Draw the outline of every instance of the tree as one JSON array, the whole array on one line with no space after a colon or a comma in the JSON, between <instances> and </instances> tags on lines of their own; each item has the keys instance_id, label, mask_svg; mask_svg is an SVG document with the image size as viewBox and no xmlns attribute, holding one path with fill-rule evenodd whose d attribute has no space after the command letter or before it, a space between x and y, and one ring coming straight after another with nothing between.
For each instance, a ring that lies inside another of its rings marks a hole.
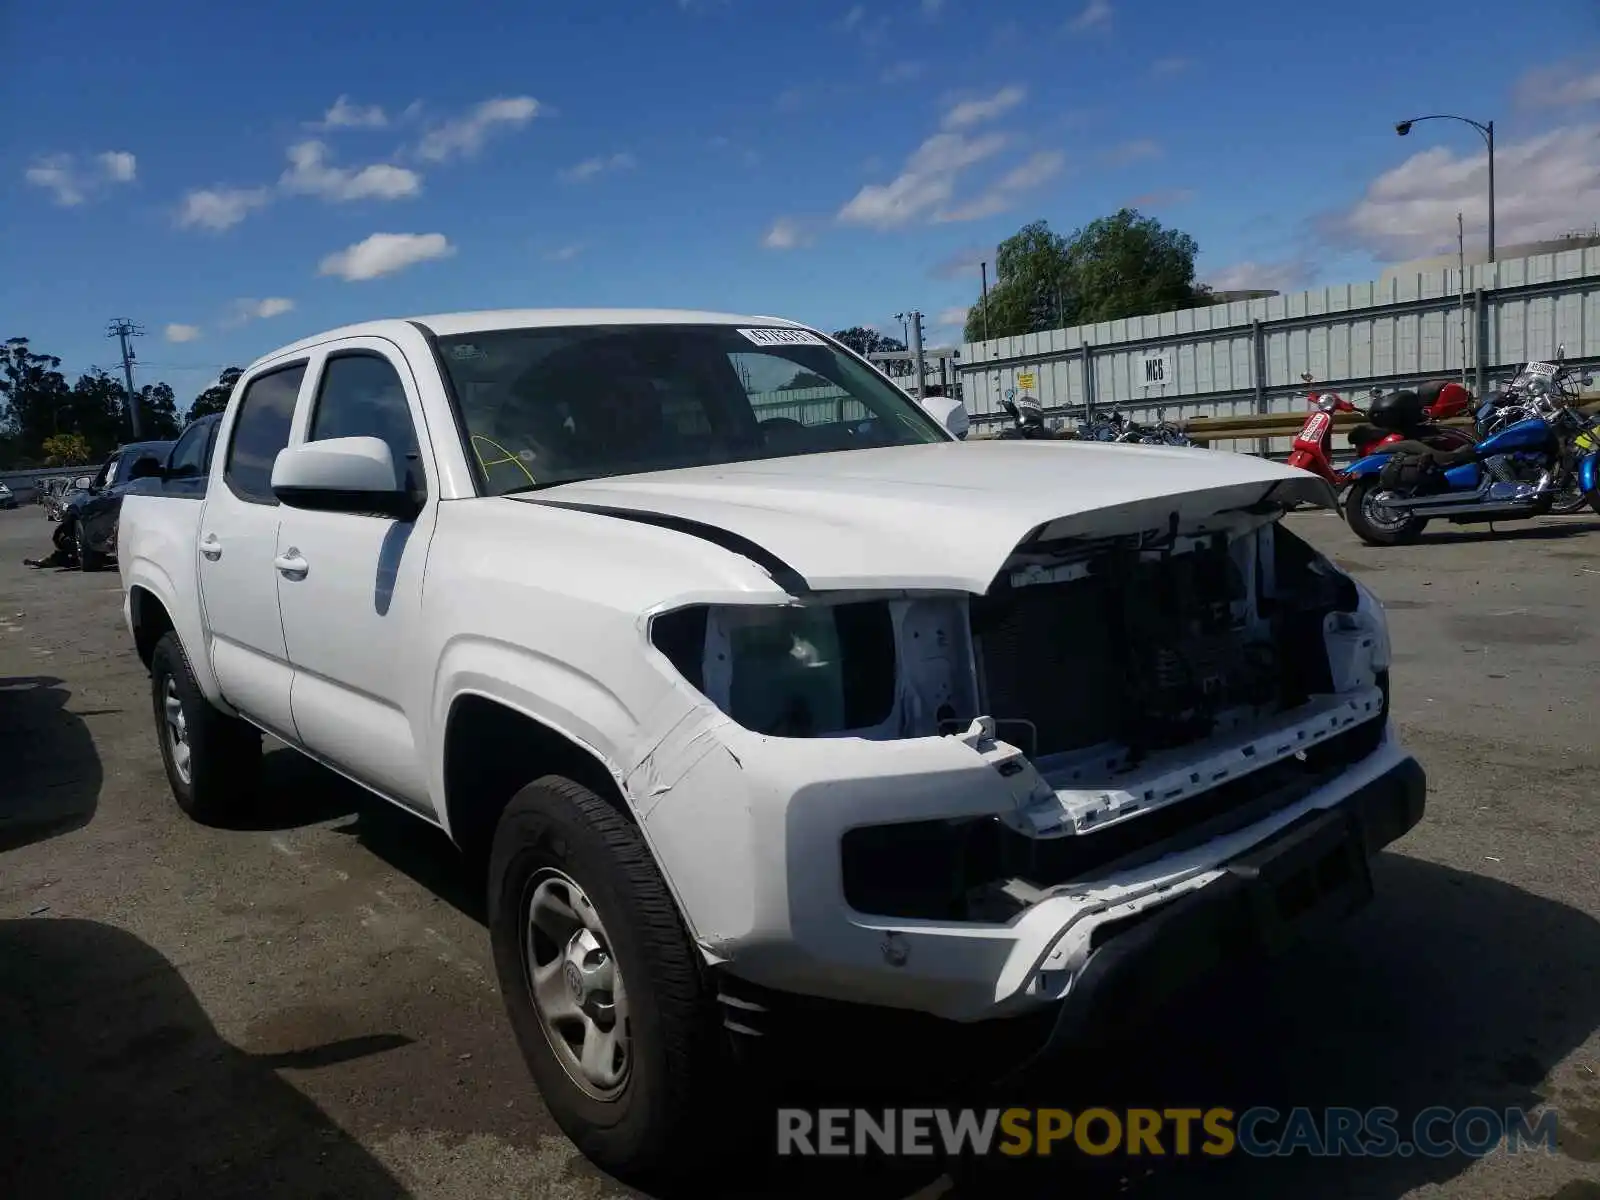
<instances>
[{"instance_id":1,"label":"tree","mask_svg":"<svg viewBox=\"0 0 1600 1200\"><path fill-rule=\"evenodd\" d=\"M125 439L131 428L126 415L126 391L124 385L97 368L81 376L65 398L65 411L62 421L62 430L82 434L98 454L107 453Z\"/></svg>"},{"instance_id":2,"label":"tree","mask_svg":"<svg viewBox=\"0 0 1600 1200\"><path fill-rule=\"evenodd\" d=\"M28 456L38 453L45 438L63 430L62 417L69 389L60 369L61 359L33 352L26 337L15 337L7 340L0 351L0 394L5 400L4 420L7 434L13 439L17 454Z\"/></svg>"},{"instance_id":3,"label":"tree","mask_svg":"<svg viewBox=\"0 0 1600 1200\"><path fill-rule=\"evenodd\" d=\"M199 417L223 411L226 407L231 392L242 372L241 368L229 367L222 371L217 381L197 395L190 405L185 419L191 422Z\"/></svg>"},{"instance_id":4,"label":"tree","mask_svg":"<svg viewBox=\"0 0 1600 1200\"><path fill-rule=\"evenodd\" d=\"M88 442L81 434L73 433L55 434L45 439L42 448L44 453L46 466L55 467L67 467L89 464L93 459L93 453Z\"/></svg>"},{"instance_id":5,"label":"tree","mask_svg":"<svg viewBox=\"0 0 1600 1200\"><path fill-rule=\"evenodd\" d=\"M875 353L902 352L908 349L904 342L867 327L857 326L833 332L834 338L864 357L869 357ZM877 364L885 370L902 363L909 364L909 358L904 360L890 360Z\"/></svg>"},{"instance_id":6,"label":"tree","mask_svg":"<svg viewBox=\"0 0 1600 1200\"><path fill-rule=\"evenodd\" d=\"M1066 237L1051 232L1046 221L1033 222L1002 243L996 254L996 285L969 312L964 333L968 341L1009 336L1209 304L1209 290L1195 281L1194 263L1199 247L1192 237L1126 207L1110 217L1099 218Z\"/></svg>"},{"instance_id":7,"label":"tree","mask_svg":"<svg viewBox=\"0 0 1600 1200\"><path fill-rule=\"evenodd\" d=\"M176 412L174 391L167 383L160 382L142 387L138 393L142 438L149 440L162 440L175 439L181 431L182 425Z\"/></svg>"}]
</instances>

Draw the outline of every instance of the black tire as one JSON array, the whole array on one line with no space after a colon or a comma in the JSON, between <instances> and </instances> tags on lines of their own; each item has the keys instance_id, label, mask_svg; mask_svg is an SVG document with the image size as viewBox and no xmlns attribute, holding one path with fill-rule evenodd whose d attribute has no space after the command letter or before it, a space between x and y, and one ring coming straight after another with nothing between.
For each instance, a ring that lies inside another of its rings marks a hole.
<instances>
[{"instance_id":1,"label":"black tire","mask_svg":"<svg viewBox=\"0 0 1600 1200\"><path fill-rule=\"evenodd\" d=\"M1425 518L1412 517L1393 526L1378 526L1369 519L1364 509L1365 498L1379 487L1378 476L1366 476L1356 481L1348 492L1342 512L1350 528L1359 538L1370 545L1386 547L1411 544L1418 540L1427 523Z\"/></svg>"},{"instance_id":2,"label":"black tire","mask_svg":"<svg viewBox=\"0 0 1600 1200\"><path fill-rule=\"evenodd\" d=\"M488 888L489 927L502 997L524 1059L555 1122L589 1160L621 1180L650 1189L691 1182L697 1167L704 1168L709 1146L726 1147L727 1120L744 1106L725 1090L733 1064L712 983L638 828L596 793L564 777L547 776L519 790L501 814L490 853ZM530 993L527 924L535 884L557 871L584 891L603 925L612 961L624 980L628 1004L629 1065L618 1094L608 1099L593 1098L574 1081L556 1051Z\"/></svg>"},{"instance_id":3,"label":"black tire","mask_svg":"<svg viewBox=\"0 0 1600 1200\"><path fill-rule=\"evenodd\" d=\"M103 570L107 564L107 556L100 552L91 550L87 548L80 524L74 535L76 557L81 571L92 572Z\"/></svg>"},{"instance_id":4,"label":"black tire","mask_svg":"<svg viewBox=\"0 0 1600 1200\"><path fill-rule=\"evenodd\" d=\"M254 796L259 777L262 746L260 731L246 722L223 712L208 701L195 680L187 655L175 631L168 630L157 642L151 658L152 708L170 789L181 810L202 824L220 823L229 815L248 805ZM187 770L182 769L167 718L168 682L182 713L189 756Z\"/></svg>"}]
</instances>

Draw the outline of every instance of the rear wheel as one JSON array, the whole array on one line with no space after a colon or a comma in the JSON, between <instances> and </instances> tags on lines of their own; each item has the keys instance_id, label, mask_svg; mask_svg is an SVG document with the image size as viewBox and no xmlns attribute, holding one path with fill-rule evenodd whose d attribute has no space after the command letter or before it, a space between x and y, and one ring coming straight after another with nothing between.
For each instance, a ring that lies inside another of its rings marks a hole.
<instances>
[{"instance_id":1,"label":"rear wheel","mask_svg":"<svg viewBox=\"0 0 1600 1200\"><path fill-rule=\"evenodd\" d=\"M257 781L262 748L259 730L240 719L229 715L212 705L199 687L177 633L170 630L159 639L151 657L151 672L153 713L171 791L181 810L201 823L212 823L250 801Z\"/></svg>"},{"instance_id":2,"label":"rear wheel","mask_svg":"<svg viewBox=\"0 0 1600 1200\"><path fill-rule=\"evenodd\" d=\"M1369 544L1379 546L1392 546L1410 544L1418 539L1427 523L1426 518L1393 515L1376 504L1376 498L1382 491L1377 476L1367 476L1356 481L1349 491L1344 507L1344 514L1352 532Z\"/></svg>"}]
</instances>

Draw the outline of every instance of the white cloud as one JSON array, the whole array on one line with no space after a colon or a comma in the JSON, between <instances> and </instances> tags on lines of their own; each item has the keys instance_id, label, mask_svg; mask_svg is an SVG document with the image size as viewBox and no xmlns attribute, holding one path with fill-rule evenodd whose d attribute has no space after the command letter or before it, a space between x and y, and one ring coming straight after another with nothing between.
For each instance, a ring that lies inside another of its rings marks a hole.
<instances>
[{"instance_id":1,"label":"white cloud","mask_svg":"<svg viewBox=\"0 0 1600 1200\"><path fill-rule=\"evenodd\" d=\"M201 337L201 331L198 326L187 324L173 323L167 325L164 332L167 341L173 343L184 343L196 340Z\"/></svg>"},{"instance_id":2,"label":"white cloud","mask_svg":"<svg viewBox=\"0 0 1600 1200\"><path fill-rule=\"evenodd\" d=\"M806 243L807 239L804 229L798 221L787 217L778 217L772 224L762 239L762 244L766 249L787 250L796 248Z\"/></svg>"},{"instance_id":3,"label":"white cloud","mask_svg":"<svg viewBox=\"0 0 1600 1200\"><path fill-rule=\"evenodd\" d=\"M547 252L544 256L547 261L558 262L566 262L575 259L587 248L585 243L569 243Z\"/></svg>"},{"instance_id":4,"label":"white cloud","mask_svg":"<svg viewBox=\"0 0 1600 1200\"><path fill-rule=\"evenodd\" d=\"M359 169L331 167L327 162L329 150L325 143L313 140L291 146L287 153L292 166L280 177L280 188L289 193L317 195L332 202L346 202L367 199L391 200L413 196L420 191L421 177L409 169L388 164L373 164Z\"/></svg>"},{"instance_id":5,"label":"white cloud","mask_svg":"<svg viewBox=\"0 0 1600 1200\"><path fill-rule=\"evenodd\" d=\"M566 182L584 182L603 173L630 169L636 166L636 160L630 153L617 153L607 156L596 156L564 169L557 174Z\"/></svg>"},{"instance_id":6,"label":"white cloud","mask_svg":"<svg viewBox=\"0 0 1600 1200\"><path fill-rule=\"evenodd\" d=\"M940 222L955 222L979 219L1009 210L1021 194L1047 181L1059 173L1064 163L1064 155L1054 151L1039 151L987 187L979 196L952 210L939 212L934 219Z\"/></svg>"},{"instance_id":7,"label":"white cloud","mask_svg":"<svg viewBox=\"0 0 1600 1200\"><path fill-rule=\"evenodd\" d=\"M981 262L994 262L995 246L968 246L955 251L933 266L929 273L932 278L946 280L966 278L977 279L981 277Z\"/></svg>"},{"instance_id":8,"label":"white cloud","mask_svg":"<svg viewBox=\"0 0 1600 1200\"><path fill-rule=\"evenodd\" d=\"M64 207L76 207L107 185L130 183L136 179L136 156L126 151L107 151L96 155L94 169L82 169L72 154L58 153L40 157L23 172L26 183L50 191L56 203Z\"/></svg>"},{"instance_id":9,"label":"white cloud","mask_svg":"<svg viewBox=\"0 0 1600 1200\"><path fill-rule=\"evenodd\" d=\"M124 151L107 151L97 156L106 180L121 183L132 182L136 177L137 162L135 154Z\"/></svg>"},{"instance_id":10,"label":"white cloud","mask_svg":"<svg viewBox=\"0 0 1600 1200\"><path fill-rule=\"evenodd\" d=\"M1516 88L1516 100L1520 106L1533 108L1550 107L1571 107L1600 101L1600 68L1574 61L1550 66L1542 65L1531 70L1521 78Z\"/></svg>"},{"instance_id":11,"label":"white cloud","mask_svg":"<svg viewBox=\"0 0 1600 1200\"><path fill-rule=\"evenodd\" d=\"M924 15L930 17L936 16L943 10L944 0L921 0L921 9Z\"/></svg>"},{"instance_id":12,"label":"white cloud","mask_svg":"<svg viewBox=\"0 0 1600 1200\"><path fill-rule=\"evenodd\" d=\"M236 327L255 320L269 319L293 311L295 304L291 299L280 297L271 297L263 299L249 298L235 299L230 306L229 316L223 323L229 327Z\"/></svg>"},{"instance_id":13,"label":"white cloud","mask_svg":"<svg viewBox=\"0 0 1600 1200\"><path fill-rule=\"evenodd\" d=\"M990 97L970 100L958 103L945 114L943 124L946 129L955 130L962 129L991 120L1003 114L1022 102L1027 93L1021 86L1011 85L1003 88Z\"/></svg>"},{"instance_id":14,"label":"white cloud","mask_svg":"<svg viewBox=\"0 0 1600 1200\"><path fill-rule=\"evenodd\" d=\"M926 69L925 64L915 61L903 61L892 64L881 72L880 78L883 83L890 84L912 81L922 76Z\"/></svg>"},{"instance_id":15,"label":"white cloud","mask_svg":"<svg viewBox=\"0 0 1600 1200\"><path fill-rule=\"evenodd\" d=\"M839 23L841 29L849 31L856 29L865 20L867 13L864 6L858 4L851 7Z\"/></svg>"},{"instance_id":16,"label":"white cloud","mask_svg":"<svg viewBox=\"0 0 1600 1200\"><path fill-rule=\"evenodd\" d=\"M196 226L215 231L224 230L243 221L250 212L269 204L270 192L265 188L242 188L216 187L191 191L185 196L177 217L178 226L185 228Z\"/></svg>"},{"instance_id":17,"label":"white cloud","mask_svg":"<svg viewBox=\"0 0 1600 1200\"><path fill-rule=\"evenodd\" d=\"M1150 74L1155 77L1168 77L1183 73L1192 65L1192 60L1179 56L1170 56L1155 60L1150 66Z\"/></svg>"},{"instance_id":18,"label":"white cloud","mask_svg":"<svg viewBox=\"0 0 1600 1200\"><path fill-rule=\"evenodd\" d=\"M956 306L943 309L935 318L935 327L948 328L964 326L969 310L967 306Z\"/></svg>"},{"instance_id":19,"label":"white cloud","mask_svg":"<svg viewBox=\"0 0 1600 1200\"><path fill-rule=\"evenodd\" d=\"M384 128L390 123L382 106L357 106L352 104L346 95L341 94L327 111L320 122L312 123L312 127L323 129L354 128Z\"/></svg>"},{"instance_id":20,"label":"white cloud","mask_svg":"<svg viewBox=\"0 0 1600 1200\"><path fill-rule=\"evenodd\" d=\"M1208 276L1204 281L1215 291L1229 291L1265 289L1287 292L1305 290L1313 273L1313 266L1303 258L1282 261L1266 262L1245 261L1222 268Z\"/></svg>"},{"instance_id":21,"label":"white cloud","mask_svg":"<svg viewBox=\"0 0 1600 1200\"><path fill-rule=\"evenodd\" d=\"M962 171L1002 150L1009 140L998 132L975 137L953 132L942 132L927 138L908 160L900 174L887 185L866 185L836 214L839 222L883 229L902 227L930 214L950 200L956 178Z\"/></svg>"},{"instance_id":22,"label":"white cloud","mask_svg":"<svg viewBox=\"0 0 1600 1200\"><path fill-rule=\"evenodd\" d=\"M1363 247L1381 259L1401 260L1446 252L1456 245L1456 213L1462 212L1469 236L1481 236L1487 218L1487 160L1482 151L1460 155L1443 146L1420 152L1376 179L1352 210L1327 222L1331 232ZM1600 123L1558 128L1523 141L1496 145L1496 224L1499 245L1550 238L1591 223L1600 211Z\"/></svg>"},{"instance_id":23,"label":"white cloud","mask_svg":"<svg viewBox=\"0 0 1600 1200\"><path fill-rule=\"evenodd\" d=\"M1089 0L1085 8L1069 22L1068 28L1076 33L1108 25L1112 17L1113 10L1109 0Z\"/></svg>"},{"instance_id":24,"label":"white cloud","mask_svg":"<svg viewBox=\"0 0 1600 1200\"><path fill-rule=\"evenodd\" d=\"M492 132L499 128L521 127L534 118L540 110L540 103L530 96L494 98L481 102L466 115L443 123L425 134L417 148L417 154L426 161L441 162L457 156L468 157L480 150Z\"/></svg>"},{"instance_id":25,"label":"white cloud","mask_svg":"<svg viewBox=\"0 0 1600 1200\"><path fill-rule=\"evenodd\" d=\"M337 276L347 281L363 281L394 273L421 262L447 257L455 253L455 247L440 233L418 234L375 233L362 241L325 257L319 265L319 274Z\"/></svg>"}]
</instances>

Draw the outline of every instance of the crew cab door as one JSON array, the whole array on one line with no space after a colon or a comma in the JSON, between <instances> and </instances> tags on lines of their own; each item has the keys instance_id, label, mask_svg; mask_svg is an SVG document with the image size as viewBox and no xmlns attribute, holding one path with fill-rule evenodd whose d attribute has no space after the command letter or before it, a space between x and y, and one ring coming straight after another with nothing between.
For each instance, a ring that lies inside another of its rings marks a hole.
<instances>
[{"instance_id":1,"label":"crew cab door","mask_svg":"<svg viewBox=\"0 0 1600 1200\"><path fill-rule=\"evenodd\" d=\"M224 698L251 719L290 741L296 738L290 703L292 677L280 614L275 565L282 508L270 488L271 471L278 452L288 444L297 401L308 371L305 360L291 364L270 366L245 381L239 403L219 438L221 466L204 499L199 531L198 573L213 670Z\"/></svg>"},{"instance_id":2,"label":"crew cab door","mask_svg":"<svg viewBox=\"0 0 1600 1200\"><path fill-rule=\"evenodd\" d=\"M431 812L424 761L413 729L424 727L432 675L418 667L423 571L437 511L439 485L414 375L399 348L381 337L340 341L314 368L315 380L307 389L293 443L357 436L380 437L389 447L397 470L426 501L414 522L363 513L282 508L277 586L289 659L293 666L292 710L302 745L372 789L420 811Z\"/></svg>"}]
</instances>

